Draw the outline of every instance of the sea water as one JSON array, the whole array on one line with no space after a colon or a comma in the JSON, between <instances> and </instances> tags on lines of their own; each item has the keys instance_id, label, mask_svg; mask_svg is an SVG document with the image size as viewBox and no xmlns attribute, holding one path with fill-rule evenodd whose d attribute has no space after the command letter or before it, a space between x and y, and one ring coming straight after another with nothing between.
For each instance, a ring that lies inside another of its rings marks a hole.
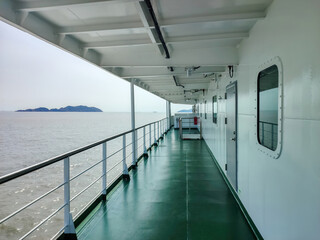
<instances>
[{"instance_id":1,"label":"sea water","mask_svg":"<svg viewBox=\"0 0 320 240\"><path fill-rule=\"evenodd\" d=\"M131 129L130 113L62 113L47 112L43 113L37 112L0 112L0 172L1 176L86 145ZM31 201L63 183L63 162L61 161L27 175L18 178L0 186L0 220ZM61 206L63 205L63 186L4 223L0 225L0 239L16 239L22 236ZM71 212L73 216L79 214L81 209L96 195L101 192L101 163L71 182L71 198L76 196L85 187L95 180L100 179L93 186L71 202ZM70 176L73 177L93 164L102 159L102 147L98 146L85 152L76 155L70 158ZM63 208L27 238L34 239L48 239L63 227ZM108 184L121 172L122 165L118 164L123 159L120 151L108 160L108 169L113 169L107 174ZM136 127L164 118L165 113L136 113ZM113 152L122 147L122 137L107 144L108 156ZM131 141L131 133L126 138L129 146ZM127 156L131 154L131 147L127 146ZM137 134L141 141L141 131ZM130 165L130 157L126 160ZM141 144L137 145L141 150Z\"/></svg>"}]
</instances>

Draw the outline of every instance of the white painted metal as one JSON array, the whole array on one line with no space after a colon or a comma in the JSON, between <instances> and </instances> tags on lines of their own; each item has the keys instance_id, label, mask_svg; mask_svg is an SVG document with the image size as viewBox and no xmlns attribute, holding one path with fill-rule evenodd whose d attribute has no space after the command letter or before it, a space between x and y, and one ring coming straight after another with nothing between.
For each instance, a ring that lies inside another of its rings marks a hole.
<instances>
[{"instance_id":1,"label":"white painted metal","mask_svg":"<svg viewBox=\"0 0 320 240\"><path fill-rule=\"evenodd\" d=\"M128 173L129 175L127 166L126 161L126 136L124 133L123 138L123 146L122 150L123 154L122 153L123 157L122 159L123 171L123 175L128 175Z\"/></svg>"},{"instance_id":2,"label":"white painted metal","mask_svg":"<svg viewBox=\"0 0 320 240\"><path fill-rule=\"evenodd\" d=\"M196 82L205 80L202 73L206 73L205 66L211 65L217 65L222 68L231 64L239 64L237 45L243 40L248 38L250 29L260 19L264 19L266 15L266 9L272 0L260 0L256 1L248 0L234 2L215 0L203 0L196 2L188 0L182 3L178 0L168 1L151 1L165 41L171 55L171 59L165 59L163 55L163 48L156 33L150 14L143 0L74 0L20 1L2 0L0 4L0 14L3 20L50 42L99 66L107 66L107 70L112 72L130 81L132 77L137 78L135 84L167 100L177 103L183 103L192 100L194 104L197 97L184 96L182 88L174 84L172 74L162 73L157 73L157 66L174 67L179 66L183 69L187 67L201 66ZM174 69L175 74L180 76L179 82L185 84L187 89L208 89L209 81L205 84L185 83L178 69ZM158 83L165 80L171 83L159 87ZM144 68L137 68L134 73L130 73L130 68L142 66ZM145 65L150 67L151 75L145 72ZM214 69L210 72L219 73L225 69ZM158 76L162 78L155 81L148 81ZM165 94L167 90L174 91L170 94Z\"/></svg>"},{"instance_id":3,"label":"white painted metal","mask_svg":"<svg viewBox=\"0 0 320 240\"><path fill-rule=\"evenodd\" d=\"M156 123L154 123L154 144L157 145L156 131Z\"/></svg>"},{"instance_id":4,"label":"white painted metal","mask_svg":"<svg viewBox=\"0 0 320 240\"><path fill-rule=\"evenodd\" d=\"M235 190L237 190L237 86L236 82L234 82L226 87L226 92L227 96L226 103L226 116L227 120L226 133L226 147L227 169L227 175L229 179Z\"/></svg>"},{"instance_id":5,"label":"white painted metal","mask_svg":"<svg viewBox=\"0 0 320 240\"><path fill-rule=\"evenodd\" d=\"M64 233L67 234L74 234L75 232L72 217L70 211L70 164L69 157L68 157L64 159L64 202L65 206L64 207L64 226L65 228Z\"/></svg>"},{"instance_id":6,"label":"white painted metal","mask_svg":"<svg viewBox=\"0 0 320 240\"><path fill-rule=\"evenodd\" d=\"M149 145L150 149L152 145L151 142L151 134L152 136L151 127L151 123L149 126Z\"/></svg>"},{"instance_id":7,"label":"white painted metal","mask_svg":"<svg viewBox=\"0 0 320 240\"><path fill-rule=\"evenodd\" d=\"M102 144L102 157L103 161L102 162L102 195L106 196L107 192L106 193L107 187L107 144L106 142Z\"/></svg>"},{"instance_id":8,"label":"white painted metal","mask_svg":"<svg viewBox=\"0 0 320 240\"><path fill-rule=\"evenodd\" d=\"M249 38L242 41L238 48L239 54L239 64L235 69L234 77L230 79L228 72L223 73L216 81L211 82L208 92L199 101L210 100L214 95L218 95L218 120L216 125L212 123L211 103L209 109L208 119L202 118L203 128L203 137L223 170L226 160L226 127L224 123L226 113L225 86L237 79L238 87L238 195L246 209L258 228L264 239L318 239L320 234L319 224L320 208L318 201L320 197L320 189L315 187L320 185L319 163L320 150L318 146L320 141L320 84L320 73L319 69L320 57L320 50L317 46L320 41L320 32L315 30L319 24L320 18L318 11L320 7L320 2L316 0L307 1L308 3L295 0L275 0L268 9L266 18L258 23L251 29ZM260 68L276 57L280 57L283 68L282 98L278 101L283 101L282 116L282 149L277 159L265 149L261 151L262 147L257 144L256 112L257 104L256 99L257 95L256 80ZM303 9L303 18L294 17Z\"/></svg>"},{"instance_id":9,"label":"white painted metal","mask_svg":"<svg viewBox=\"0 0 320 240\"><path fill-rule=\"evenodd\" d=\"M315 187L320 185L320 163L319 159L320 125L320 80L320 49L319 14L320 4L318 0L299 1L295 0L239 0L231 1L209 0L183 0L164 0L152 2L161 27L165 40L173 39L179 43L171 42L168 46L172 55L171 59L164 59L150 42L147 30L153 28L143 25L135 3L123 1L116 1L96 3L74 4L76 0L69 0L64 4L53 6L55 1L49 1L40 6L40 1L24 1L24 7L18 7L29 14L16 14L17 7L12 0L2 0L0 4L0 14L3 20L35 35L70 52L107 69L120 76L149 76L137 80L135 84L173 103L188 103L183 90L189 88L206 90L190 99L208 103L208 119L201 118L202 135L223 170L226 160L226 126L223 121L226 116L226 101L224 97L226 86L236 80L238 85L238 195L254 222L265 239L318 239L320 234L319 221L320 206L318 202L320 195L320 189ZM283 67L282 124L282 149L277 159L270 153L261 151L262 147L257 144L256 111L256 85L258 68L277 56L281 59ZM180 68L200 66L199 73L206 66L226 67L228 65L235 65L234 77L230 78L228 72L214 71L214 77L208 79L199 74L192 80L182 74L181 69L177 69L179 83L186 84L185 89L176 86L166 68L171 66ZM117 42L128 45L128 41L144 43L128 47L106 48L92 48L103 42L110 46ZM211 99L215 94L218 98L218 116L217 125L212 122ZM240 39L222 39L208 40L208 36L227 36L226 34L244 33ZM154 124L154 143L156 143L156 124ZM86 53L81 48L93 45ZM76 12L77 18L73 18L72 12ZM55 33L67 34L62 37ZM184 39L193 40L180 42Z\"/></svg>"},{"instance_id":10,"label":"white painted metal","mask_svg":"<svg viewBox=\"0 0 320 240\"><path fill-rule=\"evenodd\" d=\"M135 129L135 107L134 90L134 79L131 79L130 89L131 95L131 126L133 131L132 134L132 165L135 166L136 166L137 156L136 141L137 139L136 134L137 136L137 132Z\"/></svg>"}]
</instances>

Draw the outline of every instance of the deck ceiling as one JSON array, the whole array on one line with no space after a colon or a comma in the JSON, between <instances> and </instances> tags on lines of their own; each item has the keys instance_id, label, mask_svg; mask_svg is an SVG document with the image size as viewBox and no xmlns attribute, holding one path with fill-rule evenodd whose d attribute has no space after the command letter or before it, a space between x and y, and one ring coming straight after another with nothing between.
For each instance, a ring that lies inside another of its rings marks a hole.
<instances>
[{"instance_id":1,"label":"deck ceiling","mask_svg":"<svg viewBox=\"0 0 320 240\"><path fill-rule=\"evenodd\" d=\"M237 46L243 39L248 37L251 29L256 22L266 16L266 9L273 0L154 0L150 2L165 44L162 44L147 1L137 0L22 0L18 1L2 0L0 4L0 14L2 20L19 27L93 63L120 77L129 81L134 79L135 84L165 99L175 103L193 103L205 91L218 73L225 72L227 65L238 65L238 55ZM191 74L187 76L187 69L191 69Z\"/></svg>"}]
</instances>

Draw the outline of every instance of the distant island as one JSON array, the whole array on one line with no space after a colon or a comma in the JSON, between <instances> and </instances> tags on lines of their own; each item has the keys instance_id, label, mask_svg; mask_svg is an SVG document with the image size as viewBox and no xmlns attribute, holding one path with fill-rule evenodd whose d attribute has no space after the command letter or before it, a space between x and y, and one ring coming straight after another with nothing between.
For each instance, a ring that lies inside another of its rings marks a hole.
<instances>
[{"instance_id":1,"label":"distant island","mask_svg":"<svg viewBox=\"0 0 320 240\"><path fill-rule=\"evenodd\" d=\"M184 113L192 113L192 109L189 109L187 110L184 109L177 112Z\"/></svg>"},{"instance_id":2,"label":"distant island","mask_svg":"<svg viewBox=\"0 0 320 240\"><path fill-rule=\"evenodd\" d=\"M56 108L50 109L43 107L36 108L34 109L18 110L15 112L102 112L102 110L98 108L94 107L90 107L81 105L79 106L71 106L63 107L58 109Z\"/></svg>"}]
</instances>

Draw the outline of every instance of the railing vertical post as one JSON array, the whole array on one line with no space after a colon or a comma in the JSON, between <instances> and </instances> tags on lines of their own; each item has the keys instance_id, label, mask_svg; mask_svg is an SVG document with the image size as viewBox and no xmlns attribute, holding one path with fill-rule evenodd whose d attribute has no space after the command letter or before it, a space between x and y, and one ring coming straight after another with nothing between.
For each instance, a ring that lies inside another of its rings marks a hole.
<instances>
[{"instance_id":1,"label":"railing vertical post","mask_svg":"<svg viewBox=\"0 0 320 240\"><path fill-rule=\"evenodd\" d=\"M149 146L151 150L151 123L149 126Z\"/></svg>"},{"instance_id":2,"label":"railing vertical post","mask_svg":"<svg viewBox=\"0 0 320 240\"><path fill-rule=\"evenodd\" d=\"M273 134L274 136L273 130L274 132L274 124L271 124L271 141L272 145L271 143L271 149L275 148L274 147L273 140L274 142L274 138Z\"/></svg>"},{"instance_id":3,"label":"railing vertical post","mask_svg":"<svg viewBox=\"0 0 320 240\"><path fill-rule=\"evenodd\" d=\"M264 146L264 123L262 123L262 137L261 142Z\"/></svg>"},{"instance_id":4,"label":"railing vertical post","mask_svg":"<svg viewBox=\"0 0 320 240\"><path fill-rule=\"evenodd\" d=\"M202 139L202 120L203 119L199 118L200 132L200 139Z\"/></svg>"},{"instance_id":5,"label":"railing vertical post","mask_svg":"<svg viewBox=\"0 0 320 240\"><path fill-rule=\"evenodd\" d=\"M68 235L69 236L73 235L73 237L76 235L75 230L74 224L72 218L72 216L70 212L70 162L69 157L68 157L64 159L64 202L65 206L64 207L64 227L65 227L64 231L64 235Z\"/></svg>"},{"instance_id":6,"label":"railing vertical post","mask_svg":"<svg viewBox=\"0 0 320 240\"><path fill-rule=\"evenodd\" d=\"M183 139L182 132L182 118L179 118L179 128L180 138Z\"/></svg>"},{"instance_id":7,"label":"railing vertical post","mask_svg":"<svg viewBox=\"0 0 320 240\"><path fill-rule=\"evenodd\" d=\"M102 199L105 200L106 200L107 190L106 192L107 186L107 144L105 141L102 145L102 159L103 157L102 166Z\"/></svg>"},{"instance_id":8,"label":"railing vertical post","mask_svg":"<svg viewBox=\"0 0 320 240\"><path fill-rule=\"evenodd\" d=\"M160 127L159 128L159 136L160 134L159 139L163 139L163 134L162 130L163 126L163 122L161 119L159 122Z\"/></svg>"},{"instance_id":9,"label":"railing vertical post","mask_svg":"<svg viewBox=\"0 0 320 240\"><path fill-rule=\"evenodd\" d=\"M134 99L135 101L134 94L134 83L135 79L131 79L131 83L130 87L131 91L131 117L132 135L132 166L135 167L136 167L137 163L136 162L137 158L135 157L137 156L136 151L136 138L135 121L135 106Z\"/></svg>"},{"instance_id":10,"label":"railing vertical post","mask_svg":"<svg viewBox=\"0 0 320 240\"><path fill-rule=\"evenodd\" d=\"M154 145L157 146L158 144L156 138L156 123L154 123Z\"/></svg>"},{"instance_id":11,"label":"railing vertical post","mask_svg":"<svg viewBox=\"0 0 320 240\"><path fill-rule=\"evenodd\" d=\"M143 139L144 153L143 152L144 157L147 157L148 156L146 144L146 131L144 126L143 128Z\"/></svg>"},{"instance_id":12,"label":"railing vertical post","mask_svg":"<svg viewBox=\"0 0 320 240\"><path fill-rule=\"evenodd\" d=\"M123 157L122 161L123 165L122 163L123 167L123 173L122 175L124 179L130 179L127 166L126 161L126 136L124 133L123 138Z\"/></svg>"},{"instance_id":13,"label":"railing vertical post","mask_svg":"<svg viewBox=\"0 0 320 240\"><path fill-rule=\"evenodd\" d=\"M157 125L157 129L158 127L157 132L157 138L159 141L160 135L160 125L158 120Z\"/></svg>"}]
</instances>

